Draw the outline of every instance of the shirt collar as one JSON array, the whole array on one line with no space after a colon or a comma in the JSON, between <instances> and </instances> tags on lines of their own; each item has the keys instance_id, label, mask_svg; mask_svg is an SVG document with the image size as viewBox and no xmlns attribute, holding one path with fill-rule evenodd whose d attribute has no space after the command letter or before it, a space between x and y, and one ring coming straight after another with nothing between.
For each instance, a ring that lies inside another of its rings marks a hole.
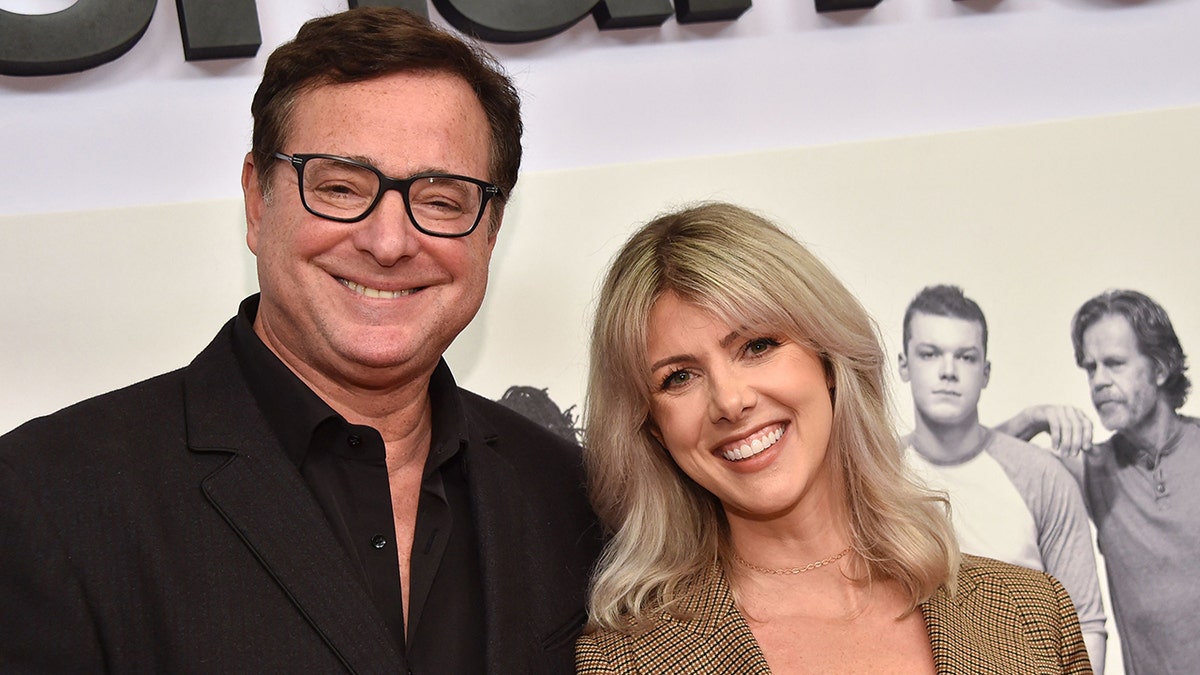
<instances>
[{"instance_id":1,"label":"shirt collar","mask_svg":"<svg viewBox=\"0 0 1200 675\"><path fill-rule=\"evenodd\" d=\"M339 415L301 380L263 343L252 327L258 310L260 296L255 294L242 302L234 322L233 337L233 349L249 387L261 411L289 457L298 467L302 465L317 427L327 419Z\"/></svg>"},{"instance_id":2,"label":"shirt collar","mask_svg":"<svg viewBox=\"0 0 1200 675\"><path fill-rule=\"evenodd\" d=\"M1190 417L1179 415L1175 429L1162 448L1155 452L1137 447L1123 435L1119 433L1112 435L1112 446L1119 462L1123 467L1136 462L1148 470L1154 470L1164 458L1174 453L1177 448L1187 444L1183 442L1185 435L1196 434L1198 421Z\"/></svg>"},{"instance_id":3,"label":"shirt collar","mask_svg":"<svg viewBox=\"0 0 1200 675\"><path fill-rule=\"evenodd\" d=\"M313 391L264 344L253 328L259 305L260 294L255 294L243 301L234 322L233 337L233 350L252 393L265 418L289 457L298 468L303 464L318 426L332 417L345 424L345 420L317 394ZM455 381L446 362L442 358L431 377L429 393L432 410L432 442L424 473L427 477L455 456L469 442L462 401Z\"/></svg>"},{"instance_id":4,"label":"shirt collar","mask_svg":"<svg viewBox=\"0 0 1200 675\"><path fill-rule=\"evenodd\" d=\"M469 437L462 400L455 380L445 360L441 358L430 380L429 391L432 414L432 438L430 454L426 462L424 473L427 477L459 453L469 443Z\"/></svg>"}]
</instances>

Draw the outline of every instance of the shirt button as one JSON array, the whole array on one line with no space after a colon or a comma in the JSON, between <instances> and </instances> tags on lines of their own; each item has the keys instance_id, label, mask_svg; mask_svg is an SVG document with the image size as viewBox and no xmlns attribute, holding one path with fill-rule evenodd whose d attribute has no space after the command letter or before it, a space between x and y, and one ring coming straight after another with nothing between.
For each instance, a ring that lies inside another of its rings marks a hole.
<instances>
[{"instance_id":1,"label":"shirt button","mask_svg":"<svg viewBox=\"0 0 1200 675\"><path fill-rule=\"evenodd\" d=\"M382 534L378 534L371 538L371 545L376 549L382 549L386 546L387 542L386 538Z\"/></svg>"},{"instance_id":2,"label":"shirt button","mask_svg":"<svg viewBox=\"0 0 1200 675\"><path fill-rule=\"evenodd\" d=\"M349 447L356 448L361 445L362 441L361 437L357 435L350 435L347 439L347 443Z\"/></svg>"},{"instance_id":3,"label":"shirt button","mask_svg":"<svg viewBox=\"0 0 1200 675\"><path fill-rule=\"evenodd\" d=\"M1156 489L1159 494L1162 494L1166 492L1166 488L1165 485L1160 483L1156 485Z\"/></svg>"}]
</instances>

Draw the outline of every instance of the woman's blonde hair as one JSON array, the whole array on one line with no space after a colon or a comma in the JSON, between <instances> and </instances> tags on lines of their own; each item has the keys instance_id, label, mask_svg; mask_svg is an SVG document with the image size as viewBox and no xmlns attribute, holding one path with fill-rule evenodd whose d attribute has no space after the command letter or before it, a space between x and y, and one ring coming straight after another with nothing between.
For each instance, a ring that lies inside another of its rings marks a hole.
<instances>
[{"instance_id":1,"label":"woman's blonde hair","mask_svg":"<svg viewBox=\"0 0 1200 675\"><path fill-rule=\"evenodd\" d=\"M601 288L593 329L587 401L585 454L592 503L611 537L593 576L589 605L592 626L627 630L663 612L675 612L690 583L715 562L725 563L728 535L723 510L714 496L687 478L648 431L650 386L646 352L647 319L655 301L668 291L733 325L784 334L819 354L834 383L834 410L828 457L847 494L853 548L866 563L866 577L895 579L904 588L914 607L956 575L958 550L942 496L920 489L909 477L891 421L884 377L885 358L877 328L859 302L817 257L769 221L743 208L723 203L708 203L660 216L632 235L614 260Z\"/></svg>"}]
</instances>

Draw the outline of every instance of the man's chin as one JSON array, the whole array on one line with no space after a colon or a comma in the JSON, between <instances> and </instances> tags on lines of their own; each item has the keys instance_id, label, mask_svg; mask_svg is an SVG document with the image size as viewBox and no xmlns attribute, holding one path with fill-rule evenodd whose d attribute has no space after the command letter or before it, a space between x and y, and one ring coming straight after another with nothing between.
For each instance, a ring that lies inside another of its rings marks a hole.
<instances>
[{"instance_id":1,"label":"man's chin","mask_svg":"<svg viewBox=\"0 0 1200 675\"><path fill-rule=\"evenodd\" d=\"M1125 416L1109 415L1110 416L1099 415L1101 424L1104 428L1111 432L1116 433L1122 431L1129 426L1128 421Z\"/></svg>"}]
</instances>

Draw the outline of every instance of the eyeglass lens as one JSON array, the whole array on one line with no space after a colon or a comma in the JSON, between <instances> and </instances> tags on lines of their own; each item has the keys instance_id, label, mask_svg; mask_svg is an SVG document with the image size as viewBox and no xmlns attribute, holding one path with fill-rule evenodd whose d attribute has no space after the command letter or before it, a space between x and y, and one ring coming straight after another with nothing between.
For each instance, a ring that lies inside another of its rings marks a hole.
<instances>
[{"instance_id":1,"label":"eyeglass lens","mask_svg":"<svg viewBox=\"0 0 1200 675\"><path fill-rule=\"evenodd\" d=\"M304 165L303 192L307 207L322 216L343 219L353 219L363 215L375 201L381 185L379 175L367 168L330 158L309 158ZM410 212L419 227L425 230L445 234L459 234L471 230L479 215L483 199L483 188L474 183L454 178L437 176L418 179L409 185L407 195Z\"/></svg>"}]
</instances>

